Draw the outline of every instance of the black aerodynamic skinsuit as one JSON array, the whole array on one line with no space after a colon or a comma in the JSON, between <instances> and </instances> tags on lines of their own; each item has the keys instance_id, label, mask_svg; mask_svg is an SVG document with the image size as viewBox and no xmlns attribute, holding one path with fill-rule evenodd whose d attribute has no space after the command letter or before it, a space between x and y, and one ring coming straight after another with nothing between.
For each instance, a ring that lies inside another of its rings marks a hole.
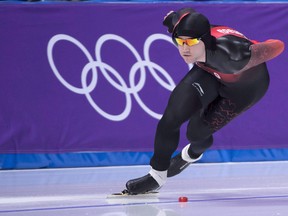
<instances>
[{"instance_id":1,"label":"black aerodynamic skinsuit","mask_svg":"<svg viewBox=\"0 0 288 216\"><path fill-rule=\"evenodd\" d=\"M225 26L215 26L211 28L211 33L216 39L216 48L212 50L206 50L206 63L197 62L193 67L174 89L171 95L163 116L158 124L155 137L154 150L154 154L151 160L150 164L155 170L163 171L169 168L171 156L178 147L181 126L184 122L189 121L187 128L187 138L191 144L188 152L191 158L197 158L207 149L213 144L213 133L224 126L237 116L252 106L263 97L269 86L269 77L267 68L265 62L279 55L284 50L284 44L278 40L270 40L260 43L248 39L242 34L235 30Z\"/></svg>"}]
</instances>

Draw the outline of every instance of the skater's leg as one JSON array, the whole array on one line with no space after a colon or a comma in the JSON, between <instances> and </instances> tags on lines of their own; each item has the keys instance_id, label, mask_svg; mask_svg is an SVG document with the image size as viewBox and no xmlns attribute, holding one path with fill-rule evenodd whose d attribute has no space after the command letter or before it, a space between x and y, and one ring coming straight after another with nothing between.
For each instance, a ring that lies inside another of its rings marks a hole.
<instances>
[{"instance_id":1,"label":"skater's leg","mask_svg":"<svg viewBox=\"0 0 288 216\"><path fill-rule=\"evenodd\" d=\"M150 165L155 169L160 171L167 170L170 164L171 156L177 148L178 146L180 134L180 128L182 124L188 120L193 113L200 113L201 108L201 104L199 99L197 95L197 91L191 86L184 83L177 87L170 97L169 103L165 111L163 116L159 122L157 127L154 146L154 154L151 160ZM189 109L186 108L189 107Z\"/></svg>"},{"instance_id":2,"label":"skater's leg","mask_svg":"<svg viewBox=\"0 0 288 216\"><path fill-rule=\"evenodd\" d=\"M156 170L162 171L168 169L170 165L170 160L172 155L176 150L178 146L181 125L192 117L199 118L199 117L205 108L209 104L218 96L219 83L216 78L196 66L191 70L175 89L172 93L167 107L162 118L158 124L154 145L154 154L149 164Z\"/></svg>"},{"instance_id":3,"label":"skater's leg","mask_svg":"<svg viewBox=\"0 0 288 216\"><path fill-rule=\"evenodd\" d=\"M159 188L166 182L167 176L167 169L169 168L171 156L177 148L179 139L180 127L185 121L187 121L193 112L198 112L201 108L201 104L199 99L197 95L197 90L192 86L185 83L181 83L175 88L170 97L168 105L162 118L159 122L156 133L154 150L154 154L151 160L151 171L146 175L140 178L130 180L126 183L126 187L129 192L135 194L144 193ZM190 109L185 110L184 107L189 107Z\"/></svg>"},{"instance_id":4,"label":"skater's leg","mask_svg":"<svg viewBox=\"0 0 288 216\"><path fill-rule=\"evenodd\" d=\"M194 115L200 115L201 111L203 108L203 104L208 104L208 101L213 100L210 98L215 98L217 94L217 88L219 84L214 77L196 66L195 66L174 89L171 95L163 116L158 124L155 138L154 149L154 153L151 159L150 164L153 170L160 175L160 173L166 172L170 165L171 156L177 148L178 146L180 132L180 128L182 124L190 119ZM148 181L151 182L149 179L153 178L151 174L149 174L140 178L131 180L127 182L126 187L133 193L133 188L137 188L137 193L149 191L153 187L154 191L154 184L151 184L151 188L147 188L147 184L143 183L143 179L147 179L144 182ZM167 174L160 183L155 180L160 188L165 183L167 176ZM213 88L212 94L208 94L209 90L206 88Z\"/></svg>"}]
</instances>

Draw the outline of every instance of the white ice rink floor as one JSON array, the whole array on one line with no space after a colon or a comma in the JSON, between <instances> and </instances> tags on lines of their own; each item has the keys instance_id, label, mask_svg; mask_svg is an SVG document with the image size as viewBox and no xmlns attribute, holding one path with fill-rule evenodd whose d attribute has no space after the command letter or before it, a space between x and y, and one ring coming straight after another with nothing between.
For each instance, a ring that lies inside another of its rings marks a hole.
<instances>
[{"instance_id":1,"label":"white ice rink floor","mask_svg":"<svg viewBox=\"0 0 288 216\"><path fill-rule=\"evenodd\" d=\"M106 199L107 195L123 190L127 180L145 175L149 170L148 166L109 167L99 168L48 169L0 171L0 216L77 216L177 216L288 216L288 161L284 162L240 163L194 164L178 176L169 179L166 185L162 188L157 196L145 197L137 197ZM189 199L187 203L178 203L178 197L185 196Z\"/></svg>"}]
</instances>

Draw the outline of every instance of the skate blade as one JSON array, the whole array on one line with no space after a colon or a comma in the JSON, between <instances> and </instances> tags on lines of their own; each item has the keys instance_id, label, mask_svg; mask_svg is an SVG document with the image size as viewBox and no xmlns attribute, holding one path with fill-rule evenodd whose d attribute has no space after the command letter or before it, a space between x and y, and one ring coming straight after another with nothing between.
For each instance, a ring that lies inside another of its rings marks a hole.
<instances>
[{"instance_id":1,"label":"skate blade","mask_svg":"<svg viewBox=\"0 0 288 216\"><path fill-rule=\"evenodd\" d=\"M130 193L126 190L123 191L119 193L113 193L107 196L108 200L110 198L124 198L122 197L129 198L148 198L157 196L158 192L159 191L153 191L140 194L132 194Z\"/></svg>"},{"instance_id":2,"label":"skate blade","mask_svg":"<svg viewBox=\"0 0 288 216\"><path fill-rule=\"evenodd\" d=\"M159 202L158 195L157 197L158 192L154 191L152 192L141 194L136 194L122 193L124 192L119 193L115 193L111 194L106 197L106 202L109 204L119 204L123 205L127 204L144 203L155 203Z\"/></svg>"}]
</instances>

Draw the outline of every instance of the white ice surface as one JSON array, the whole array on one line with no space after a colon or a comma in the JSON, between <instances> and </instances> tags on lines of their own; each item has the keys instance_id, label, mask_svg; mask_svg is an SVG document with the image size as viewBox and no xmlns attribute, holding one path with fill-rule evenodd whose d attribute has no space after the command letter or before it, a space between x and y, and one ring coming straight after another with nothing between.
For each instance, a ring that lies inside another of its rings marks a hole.
<instances>
[{"instance_id":1,"label":"white ice surface","mask_svg":"<svg viewBox=\"0 0 288 216\"><path fill-rule=\"evenodd\" d=\"M240 163L193 164L179 175L168 180L158 195L107 199L107 195L121 191L124 187L127 180L145 175L149 170L149 166L137 166L115 167L59 169L14 170L8 171L0 171L0 215L15 216L91 216L181 216L282 216L288 216L288 162ZM187 203L178 203L178 197L185 196L189 199Z\"/></svg>"}]
</instances>

